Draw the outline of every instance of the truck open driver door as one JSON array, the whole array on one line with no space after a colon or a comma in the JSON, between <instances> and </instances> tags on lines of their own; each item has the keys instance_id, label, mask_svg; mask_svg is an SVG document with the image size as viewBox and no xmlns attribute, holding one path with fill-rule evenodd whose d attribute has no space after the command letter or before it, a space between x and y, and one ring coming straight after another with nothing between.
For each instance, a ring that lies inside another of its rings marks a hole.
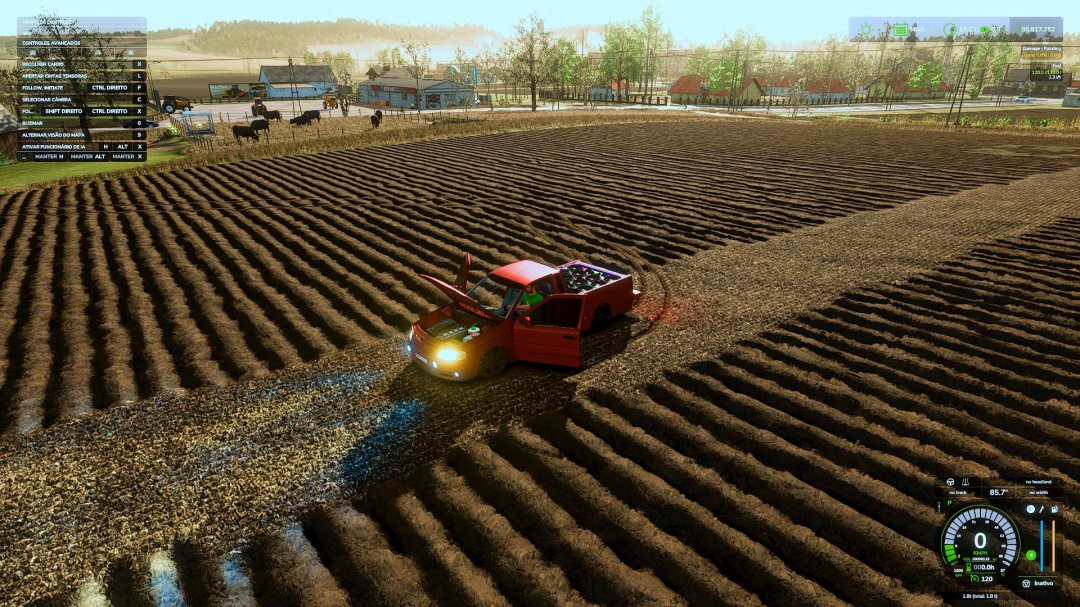
<instances>
[{"instance_id":1,"label":"truck open driver door","mask_svg":"<svg viewBox=\"0 0 1080 607\"><path fill-rule=\"evenodd\" d=\"M514 356L518 360L537 362L572 367L581 367L581 349L580 344L583 315L583 298L574 294L556 294L546 298L514 322L513 335Z\"/></svg>"}]
</instances>

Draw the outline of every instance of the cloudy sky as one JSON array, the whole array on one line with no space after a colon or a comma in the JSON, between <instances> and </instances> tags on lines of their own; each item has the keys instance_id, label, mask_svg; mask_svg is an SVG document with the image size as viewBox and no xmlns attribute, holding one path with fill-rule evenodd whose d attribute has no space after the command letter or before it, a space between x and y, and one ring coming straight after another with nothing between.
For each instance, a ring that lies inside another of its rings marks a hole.
<instances>
[{"instance_id":1,"label":"cloudy sky","mask_svg":"<svg viewBox=\"0 0 1080 607\"><path fill-rule=\"evenodd\" d=\"M142 2L132 4L136 16L146 16L150 29L207 25L216 20L239 20L248 19L281 21L330 20L347 17L403 24L429 24L477 23L506 36L517 19L535 9L551 28L635 19L650 2L646 0L537 0L484 1L456 3L443 0L412 0L404 2L318 2L304 3L269 0L195 0L184 3ZM1080 31L1080 2L1035 3L1036 9L1020 15L1023 4L998 0L956 0L948 3L937 0L909 0L887 3L862 0L831 0L827 2L772 0L768 2L722 2L715 0L654 0L679 46L716 42L724 33L749 26L772 41L796 44L807 39L819 39L832 33L846 35L849 16L954 17L1062 16L1066 32ZM85 0L6 0L0 3L0 34L14 35L16 17L29 16L45 10L65 16L98 16L85 14L92 3ZM122 3L108 3L112 10L96 12L118 16ZM908 14L895 13L901 6Z\"/></svg>"}]
</instances>

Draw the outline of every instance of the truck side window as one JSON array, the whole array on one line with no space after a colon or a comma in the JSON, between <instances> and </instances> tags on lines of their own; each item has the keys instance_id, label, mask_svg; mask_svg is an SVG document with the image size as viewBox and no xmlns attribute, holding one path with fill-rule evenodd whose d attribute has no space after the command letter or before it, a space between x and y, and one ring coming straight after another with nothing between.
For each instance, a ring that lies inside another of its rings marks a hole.
<instances>
[{"instance_id":1,"label":"truck side window","mask_svg":"<svg viewBox=\"0 0 1080 607\"><path fill-rule=\"evenodd\" d=\"M582 301L578 298L557 299L559 298L545 301L527 314L534 326L549 326L569 328L577 328L581 315Z\"/></svg>"}]
</instances>

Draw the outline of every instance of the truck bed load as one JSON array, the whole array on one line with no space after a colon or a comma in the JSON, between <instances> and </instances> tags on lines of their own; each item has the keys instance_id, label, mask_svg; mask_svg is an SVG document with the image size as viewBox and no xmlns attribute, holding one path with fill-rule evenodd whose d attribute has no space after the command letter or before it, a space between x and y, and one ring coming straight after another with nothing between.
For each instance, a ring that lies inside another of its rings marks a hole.
<instances>
[{"instance_id":1,"label":"truck bed load","mask_svg":"<svg viewBox=\"0 0 1080 607\"><path fill-rule=\"evenodd\" d=\"M558 267L563 280L566 285L568 292L582 294L624 277L621 275L581 261L573 261Z\"/></svg>"}]
</instances>

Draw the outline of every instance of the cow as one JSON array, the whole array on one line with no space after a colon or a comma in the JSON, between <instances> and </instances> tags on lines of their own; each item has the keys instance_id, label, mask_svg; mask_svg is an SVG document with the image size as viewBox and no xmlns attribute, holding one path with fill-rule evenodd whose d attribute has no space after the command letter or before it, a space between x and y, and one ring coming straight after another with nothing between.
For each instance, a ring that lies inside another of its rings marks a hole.
<instances>
[{"instance_id":1,"label":"cow","mask_svg":"<svg viewBox=\"0 0 1080 607\"><path fill-rule=\"evenodd\" d=\"M289 123L298 126L311 125L311 118L306 115L302 115L290 119Z\"/></svg>"},{"instance_id":2,"label":"cow","mask_svg":"<svg viewBox=\"0 0 1080 607\"><path fill-rule=\"evenodd\" d=\"M269 135L269 121L265 119L261 119L259 120L255 120L250 123L250 127L257 132L261 130L265 130Z\"/></svg>"},{"instance_id":3,"label":"cow","mask_svg":"<svg viewBox=\"0 0 1080 607\"><path fill-rule=\"evenodd\" d=\"M263 107L258 115L267 120L274 120L281 121L281 112L277 110L268 110Z\"/></svg>"},{"instance_id":4,"label":"cow","mask_svg":"<svg viewBox=\"0 0 1080 607\"><path fill-rule=\"evenodd\" d=\"M238 143L242 145L241 141L241 137L255 140L253 141L259 141L259 136L255 129L250 126L246 126L234 125L232 128L232 132Z\"/></svg>"},{"instance_id":5,"label":"cow","mask_svg":"<svg viewBox=\"0 0 1080 607\"><path fill-rule=\"evenodd\" d=\"M321 122L321 114L320 110L309 110L303 112L302 116L307 118L309 122L313 119L317 121Z\"/></svg>"},{"instance_id":6,"label":"cow","mask_svg":"<svg viewBox=\"0 0 1080 607\"><path fill-rule=\"evenodd\" d=\"M381 110L382 109L376 109L374 113L377 118L378 118L380 122L383 120L383 114Z\"/></svg>"},{"instance_id":7,"label":"cow","mask_svg":"<svg viewBox=\"0 0 1080 607\"><path fill-rule=\"evenodd\" d=\"M370 117L372 128L378 128L381 122L381 121L378 115L373 115Z\"/></svg>"}]
</instances>

